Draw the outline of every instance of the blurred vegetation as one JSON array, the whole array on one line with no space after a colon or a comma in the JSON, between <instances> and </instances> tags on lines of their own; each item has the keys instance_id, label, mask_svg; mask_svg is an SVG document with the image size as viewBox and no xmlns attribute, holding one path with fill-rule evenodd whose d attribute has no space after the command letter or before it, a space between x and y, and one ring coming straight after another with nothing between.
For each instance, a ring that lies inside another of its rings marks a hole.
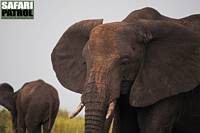
<instances>
[{"instance_id":1,"label":"blurred vegetation","mask_svg":"<svg viewBox=\"0 0 200 133\"><path fill-rule=\"evenodd\" d=\"M11 117L10 113L6 110L0 110L0 133L12 133L12 124Z\"/></svg>"},{"instance_id":2,"label":"blurred vegetation","mask_svg":"<svg viewBox=\"0 0 200 133\"><path fill-rule=\"evenodd\" d=\"M52 130L52 133L83 133L84 131L84 118L79 116L73 119L69 119L68 115L69 115L67 111L60 110L58 114ZM13 133L12 130L11 113L6 110L2 109L2 111L0 108L0 133ZM109 132L111 133L111 131Z\"/></svg>"},{"instance_id":3,"label":"blurred vegetation","mask_svg":"<svg viewBox=\"0 0 200 133\"><path fill-rule=\"evenodd\" d=\"M59 111L58 115L54 124L54 126L52 132L53 133L83 133L84 131L84 119L81 117L80 116L73 119L69 119L68 114L68 112L66 111L61 111L63 110Z\"/></svg>"},{"instance_id":4,"label":"blurred vegetation","mask_svg":"<svg viewBox=\"0 0 200 133\"><path fill-rule=\"evenodd\" d=\"M53 131L52 129L52 133L83 133L84 129L84 119L81 117L77 117L73 119L69 119L68 114L68 112L66 111L60 110L62 111L59 111L58 115L54 124ZM12 128L11 117L10 113L6 110L2 109L4 110L0 110L0 133L12 133Z\"/></svg>"}]
</instances>

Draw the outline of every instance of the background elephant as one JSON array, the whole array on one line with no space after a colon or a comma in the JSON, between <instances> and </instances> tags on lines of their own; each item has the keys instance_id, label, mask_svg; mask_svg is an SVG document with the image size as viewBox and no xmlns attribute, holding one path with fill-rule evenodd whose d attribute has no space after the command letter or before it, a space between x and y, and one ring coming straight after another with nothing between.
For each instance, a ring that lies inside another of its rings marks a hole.
<instances>
[{"instance_id":1,"label":"background elephant","mask_svg":"<svg viewBox=\"0 0 200 133\"><path fill-rule=\"evenodd\" d=\"M171 133L172 129L177 132L195 133L200 132L199 124L200 104L199 94L200 90L200 24L200 15L194 15L180 19L173 19L164 16L152 8L146 8L132 12L121 22L117 22L102 24L104 20L87 20L79 22L71 26L63 35L52 52L52 63L58 79L63 86L75 92L82 94L81 101L85 108L85 133L103 133L105 119L110 117L114 114L114 128L113 132L128 133L138 132L143 133Z\"/></svg>"},{"instance_id":2,"label":"background elephant","mask_svg":"<svg viewBox=\"0 0 200 133\"><path fill-rule=\"evenodd\" d=\"M59 106L59 99L58 94L55 88L41 80L36 80L38 81L27 82L29 83L24 84L22 88L16 92L14 93L13 87L6 83L0 84L0 105L4 106L6 108L11 112L12 116L13 128L14 132L19 133L25 133L25 132L27 128L28 133L41 133L41 125L43 125L43 132L46 133L50 133L51 129L53 125L58 112Z\"/></svg>"}]
</instances>

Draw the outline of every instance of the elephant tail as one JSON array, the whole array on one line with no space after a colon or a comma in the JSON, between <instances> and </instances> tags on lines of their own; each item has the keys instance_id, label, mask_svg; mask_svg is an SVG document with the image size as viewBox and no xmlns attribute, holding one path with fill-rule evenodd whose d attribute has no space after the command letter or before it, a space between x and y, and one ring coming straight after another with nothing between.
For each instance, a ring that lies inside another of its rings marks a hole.
<instances>
[{"instance_id":1,"label":"elephant tail","mask_svg":"<svg viewBox=\"0 0 200 133\"><path fill-rule=\"evenodd\" d=\"M49 104L49 117L48 115L49 119L48 130L51 130L52 124L52 104Z\"/></svg>"}]
</instances>

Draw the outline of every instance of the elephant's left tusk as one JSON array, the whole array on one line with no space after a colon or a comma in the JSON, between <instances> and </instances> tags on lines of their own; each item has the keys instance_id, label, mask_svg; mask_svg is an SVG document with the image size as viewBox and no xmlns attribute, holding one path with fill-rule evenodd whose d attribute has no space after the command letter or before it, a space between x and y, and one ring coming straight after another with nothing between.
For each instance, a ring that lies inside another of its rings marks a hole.
<instances>
[{"instance_id":1,"label":"elephant's left tusk","mask_svg":"<svg viewBox=\"0 0 200 133\"><path fill-rule=\"evenodd\" d=\"M106 119L108 119L112 116L113 116L116 104L116 101L114 101L110 103L109 106L106 117Z\"/></svg>"},{"instance_id":2,"label":"elephant's left tusk","mask_svg":"<svg viewBox=\"0 0 200 133\"><path fill-rule=\"evenodd\" d=\"M81 102L78 106L76 110L76 111L71 114L70 114L69 118L71 119L78 115L81 110L82 110L84 106L85 105Z\"/></svg>"}]
</instances>

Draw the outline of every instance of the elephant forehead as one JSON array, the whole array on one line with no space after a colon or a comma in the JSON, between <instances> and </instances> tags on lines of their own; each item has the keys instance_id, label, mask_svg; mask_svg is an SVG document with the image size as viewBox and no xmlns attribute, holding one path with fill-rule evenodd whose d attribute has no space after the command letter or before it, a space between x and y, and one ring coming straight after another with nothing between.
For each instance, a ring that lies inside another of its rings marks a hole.
<instances>
[{"instance_id":1,"label":"elephant forehead","mask_svg":"<svg viewBox=\"0 0 200 133\"><path fill-rule=\"evenodd\" d=\"M90 50L90 53L96 55L102 56L102 55L115 57L119 57L118 48L119 39L118 35L119 33L123 28L121 23L108 23L110 24L105 24L95 27L92 31L90 35L90 38L88 42L88 50Z\"/></svg>"},{"instance_id":2,"label":"elephant forehead","mask_svg":"<svg viewBox=\"0 0 200 133\"><path fill-rule=\"evenodd\" d=\"M123 30L126 25L125 23L119 22L114 22L112 23L102 24L95 27L91 32L91 38L102 37L107 37L110 33L110 35L114 35L119 32Z\"/></svg>"}]
</instances>

